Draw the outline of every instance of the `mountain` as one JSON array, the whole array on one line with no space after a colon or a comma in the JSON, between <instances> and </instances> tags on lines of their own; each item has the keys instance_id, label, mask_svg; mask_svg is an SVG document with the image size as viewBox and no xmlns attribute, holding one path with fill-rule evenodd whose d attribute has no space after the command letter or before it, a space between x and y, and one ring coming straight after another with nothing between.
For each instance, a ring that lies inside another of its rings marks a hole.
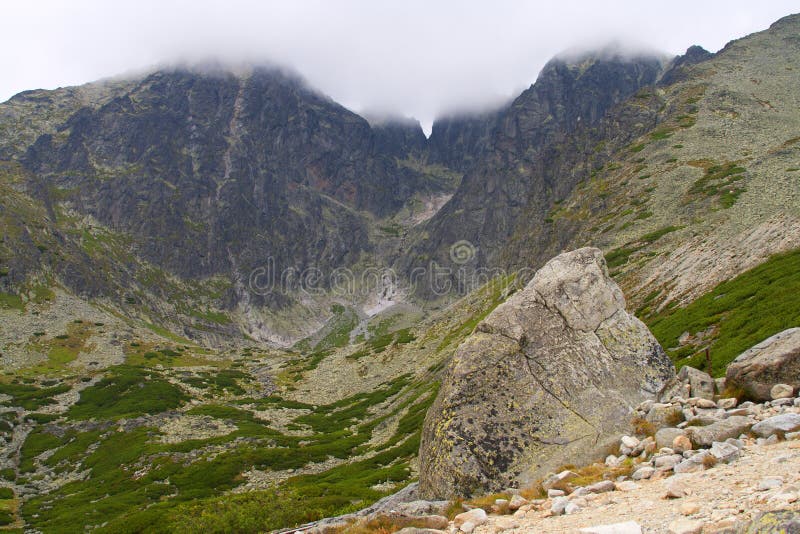
<instances>
[{"instance_id":1,"label":"mountain","mask_svg":"<svg viewBox=\"0 0 800 534\"><path fill-rule=\"evenodd\" d=\"M800 325L797 300L800 239L800 16L792 15L711 55L695 46L677 59L611 49L557 56L544 67L535 84L497 111L439 118L427 140L414 120L364 118L338 105L286 70L266 66L236 71L214 66L179 67L50 91L27 91L0 105L0 480L0 521L43 532L93 529L112 532L274 530L363 506L417 478L421 424L458 347L494 309L520 289L534 270L565 249L599 247L631 313L646 323L677 367L705 365L706 347L716 377L738 353L780 331Z\"/></svg>"}]
</instances>

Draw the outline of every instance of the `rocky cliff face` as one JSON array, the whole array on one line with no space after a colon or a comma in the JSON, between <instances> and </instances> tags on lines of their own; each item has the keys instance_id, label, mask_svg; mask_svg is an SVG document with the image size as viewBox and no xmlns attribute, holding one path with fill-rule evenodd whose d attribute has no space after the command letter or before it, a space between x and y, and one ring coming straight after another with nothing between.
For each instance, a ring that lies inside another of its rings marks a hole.
<instances>
[{"instance_id":1,"label":"rocky cliff face","mask_svg":"<svg viewBox=\"0 0 800 534\"><path fill-rule=\"evenodd\" d=\"M83 108L69 118L55 135L42 135L23 157L26 166L53 188L61 189L77 208L113 228L133 234L143 245L140 250L145 257L184 276L206 276L229 271L273 257L279 267L333 267L351 265L368 246L363 212L381 217L396 210L417 191L426 189L425 177L407 167L399 167L395 158L421 149L424 138L418 125L373 130L365 120L305 87L299 79L280 71L259 69L246 76L180 70L156 73L135 84L129 91L97 109Z\"/></svg>"},{"instance_id":2,"label":"rocky cliff face","mask_svg":"<svg viewBox=\"0 0 800 534\"><path fill-rule=\"evenodd\" d=\"M563 464L591 461L630 426L630 413L643 399L654 398L674 375L674 368L646 326L625 311L623 294L608 276L602 253L597 249L585 248L556 257L539 270L527 286L493 311L457 350L444 377L442 388L426 419L420 452L420 484L423 495L439 498L470 495L478 491L494 491L511 486L528 486Z\"/></svg>"},{"instance_id":3,"label":"rocky cliff face","mask_svg":"<svg viewBox=\"0 0 800 534\"><path fill-rule=\"evenodd\" d=\"M552 238L543 228L548 212L556 202L564 199L590 170L585 166L587 141L581 138L586 129L597 126L612 108L629 98L640 89L655 82L662 68L661 58L652 57L628 58L611 53L554 59L545 66L534 85L519 96L498 118L489 140L481 144L481 151L450 202L420 230L408 260L401 263L409 269L432 259L440 264L449 264L448 247L459 240L469 240L478 250L475 266L500 266L508 262L502 254L515 234L527 233L526 245L533 255L541 254Z\"/></svg>"}]
</instances>

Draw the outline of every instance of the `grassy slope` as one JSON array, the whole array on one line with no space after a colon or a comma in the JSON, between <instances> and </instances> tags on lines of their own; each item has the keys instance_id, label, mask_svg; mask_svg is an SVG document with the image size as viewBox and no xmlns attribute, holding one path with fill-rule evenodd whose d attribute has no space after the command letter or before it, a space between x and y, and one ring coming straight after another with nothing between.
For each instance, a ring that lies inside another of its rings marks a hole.
<instances>
[{"instance_id":1,"label":"grassy slope","mask_svg":"<svg viewBox=\"0 0 800 534\"><path fill-rule=\"evenodd\" d=\"M714 376L722 376L728 364L745 350L768 337L783 330L800 325L800 249L788 253L774 256L764 263L728 281L721 283L710 292L685 307L679 308L669 308L659 313L643 319L679 367L685 365L704 368L703 348L710 347ZM680 346L679 339L685 331L693 336L687 344ZM702 332L708 332L699 339L696 335Z\"/></svg>"}]
</instances>

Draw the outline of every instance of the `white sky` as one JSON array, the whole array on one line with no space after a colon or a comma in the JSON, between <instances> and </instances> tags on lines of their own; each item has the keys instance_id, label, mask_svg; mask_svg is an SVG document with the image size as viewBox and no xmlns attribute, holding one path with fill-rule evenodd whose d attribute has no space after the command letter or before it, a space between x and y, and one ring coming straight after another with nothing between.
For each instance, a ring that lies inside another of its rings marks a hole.
<instances>
[{"instance_id":1,"label":"white sky","mask_svg":"<svg viewBox=\"0 0 800 534\"><path fill-rule=\"evenodd\" d=\"M797 1L774 0L757 2L751 0L646 2L622 0L613 2L527 1L344 0L284 1L137 0L124 2L109 0L2 0L0 8L0 102L23 90L80 84L104 77L180 60L196 61L214 58L234 62L274 61L295 68L313 85L354 111L387 113L416 117L427 127L438 113L484 107L513 96L532 82L548 58L567 48L582 47L614 39L677 54L696 43L714 52L730 40L766 28L777 19L800 9Z\"/></svg>"}]
</instances>

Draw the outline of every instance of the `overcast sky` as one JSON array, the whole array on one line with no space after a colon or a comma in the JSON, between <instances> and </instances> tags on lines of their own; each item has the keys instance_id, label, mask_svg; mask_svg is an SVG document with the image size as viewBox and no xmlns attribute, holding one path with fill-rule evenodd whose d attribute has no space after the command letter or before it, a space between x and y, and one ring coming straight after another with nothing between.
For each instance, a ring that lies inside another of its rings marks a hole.
<instances>
[{"instance_id":1,"label":"overcast sky","mask_svg":"<svg viewBox=\"0 0 800 534\"><path fill-rule=\"evenodd\" d=\"M775 20L800 9L796 1L755 1L751 0L645 2L641 0L608 2L469 1L359 0L342 1L142 0L122 2L109 0L4 1L0 17L0 102L22 90L73 85L167 62L216 58L226 61L249 62L268 60L294 67L313 85L354 111L390 113L418 118L427 126L438 113L490 105L513 96L533 82L544 63L562 49L587 46L614 39L677 54L696 43L714 52L730 40L768 27Z\"/></svg>"}]
</instances>

